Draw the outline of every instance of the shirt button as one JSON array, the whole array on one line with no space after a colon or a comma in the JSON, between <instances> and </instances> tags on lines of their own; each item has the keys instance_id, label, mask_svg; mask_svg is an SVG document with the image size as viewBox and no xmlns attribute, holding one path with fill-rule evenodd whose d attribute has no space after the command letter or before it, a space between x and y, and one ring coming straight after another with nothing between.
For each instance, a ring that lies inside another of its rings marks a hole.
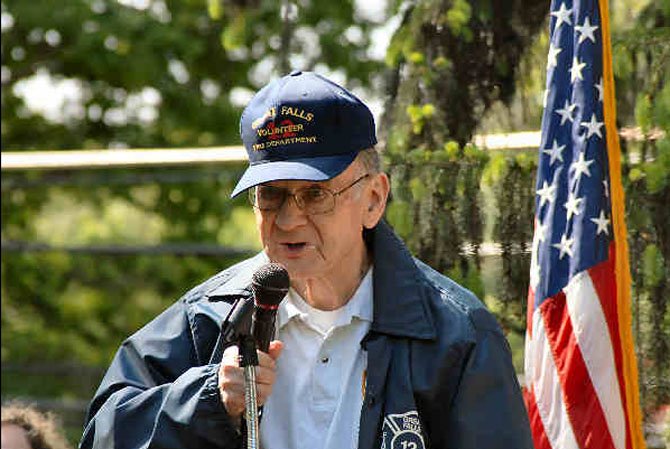
<instances>
[{"instance_id":1,"label":"shirt button","mask_svg":"<svg viewBox=\"0 0 670 449\"><path fill-rule=\"evenodd\" d=\"M324 364L328 363L330 359L328 358L330 357L322 357L320 361Z\"/></svg>"}]
</instances>

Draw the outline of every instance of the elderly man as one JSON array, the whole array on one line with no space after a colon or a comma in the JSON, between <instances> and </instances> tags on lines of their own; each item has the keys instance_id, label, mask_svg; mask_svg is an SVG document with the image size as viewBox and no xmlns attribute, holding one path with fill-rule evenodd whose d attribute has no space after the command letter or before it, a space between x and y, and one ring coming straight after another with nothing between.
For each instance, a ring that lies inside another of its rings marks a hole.
<instances>
[{"instance_id":1,"label":"elderly man","mask_svg":"<svg viewBox=\"0 0 670 449\"><path fill-rule=\"evenodd\" d=\"M254 96L242 115L240 128L250 163L232 195L248 191L263 246L263 253L225 270L189 292L166 311L122 344L90 407L81 447L241 448L241 419L244 409L244 380L235 345L222 337L221 326L237 300L250 296L250 278L257 268L271 260L285 265L292 286L278 310L276 338L266 354L260 352L256 378L259 404L263 406L259 440L264 449L317 449L532 448L527 419L505 338L494 319L471 293L414 258L382 218L389 192L389 179L380 169L373 118L368 108L346 89L314 73L295 72L267 85Z\"/></svg>"}]
</instances>

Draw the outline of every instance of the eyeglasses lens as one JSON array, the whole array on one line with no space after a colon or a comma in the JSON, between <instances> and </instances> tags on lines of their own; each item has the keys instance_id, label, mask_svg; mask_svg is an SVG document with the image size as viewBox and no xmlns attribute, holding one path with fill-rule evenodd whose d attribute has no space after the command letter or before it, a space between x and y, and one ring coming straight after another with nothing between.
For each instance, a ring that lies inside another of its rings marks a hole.
<instances>
[{"instance_id":1,"label":"eyeglasses lens","mask_svg":"<svg viewBox=\"0 0 670 449\"><path fill-rule=\"evenodd\" d=\"M298 190L292 195L287 189L269 186L259 186L250 191L249 197L252 205L263 211L275 211L280 209L289 196L293 196L299 208L310 214L317 214L326 213L334 208L334 197L333 193L326 189L318 187L308 187Z\"/></svg>"}]
</instances>

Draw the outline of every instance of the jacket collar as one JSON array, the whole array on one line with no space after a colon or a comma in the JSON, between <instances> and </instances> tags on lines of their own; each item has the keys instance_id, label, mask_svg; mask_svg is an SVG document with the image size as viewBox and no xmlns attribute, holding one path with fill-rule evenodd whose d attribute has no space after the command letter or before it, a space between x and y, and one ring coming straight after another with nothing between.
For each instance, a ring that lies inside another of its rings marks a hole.
<instances>
[{"instance_id":1,"label":"jacket collar","mask_svg":"<svg viewBox=\"0 0 670 449\"><path fill-rule=\"evenodd\" d=\"M410 337L420 339L436 339L436 333L430 309L426 289L426 284L422 280L423 276L405 245L383 219L374 229L373 234L374 270L374 317L371 330L380 333L403 337Z\"/></svg>"},{"instance_id":2,"label":"jacket collar","mask_svg":"<svg viewBox=\"0 0 670 449\"><path fill-rule=\"evenodd\" d=\"M373 288L374 295L373 320L371 331L400 337L408 337L420 339L434 339L436 335L433 319L430 311L425 282L422 280L423 276L410 253L388 224L382 220L372 231L372 242L374 257ZM231 277L222 279L223 283L207 292L207 298L227 296L251 296L249 287L254 271L269 261L268 257L262 252L245 262L231 273Z\"/></svg>"},{"instance_id":3,"label":"jacket collar","mask_svg":"<svg viewBox=\"0 0 670 449\"><path fill-rule=\"evenodd\" d=\"M264 252L260 252L251 258L244 261L238 265L230 268L222 273L221 279L219 284L206 292L205 296L209 298L235 296L241 296L248 297L252 295L251 288L251 284L253 273L260 267L269 262L269 259ZM223 275L230 272L230 276Z\"/></svg>"}]
</instances>

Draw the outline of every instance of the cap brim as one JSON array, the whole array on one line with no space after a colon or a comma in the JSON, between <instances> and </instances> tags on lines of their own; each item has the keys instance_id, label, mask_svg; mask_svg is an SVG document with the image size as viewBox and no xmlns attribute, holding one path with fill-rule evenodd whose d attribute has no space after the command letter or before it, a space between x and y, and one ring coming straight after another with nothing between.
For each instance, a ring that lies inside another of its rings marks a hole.
<instances>
[{"instance_id":1,"label":"cap brim","mask_svg":"<svg viewBox=\"0 0 670 449\"><path fill-rule=\"evenodd\" d=\"M321 181L329 180L343 172L354 160L359 152L354 152L341 155L322 157L296 159L289 161L275 161L260 163L249 167L242 176L231 194L231 199L247 189L266 182L284 180L298 180Z\"/></svg>"}]
</instances>

